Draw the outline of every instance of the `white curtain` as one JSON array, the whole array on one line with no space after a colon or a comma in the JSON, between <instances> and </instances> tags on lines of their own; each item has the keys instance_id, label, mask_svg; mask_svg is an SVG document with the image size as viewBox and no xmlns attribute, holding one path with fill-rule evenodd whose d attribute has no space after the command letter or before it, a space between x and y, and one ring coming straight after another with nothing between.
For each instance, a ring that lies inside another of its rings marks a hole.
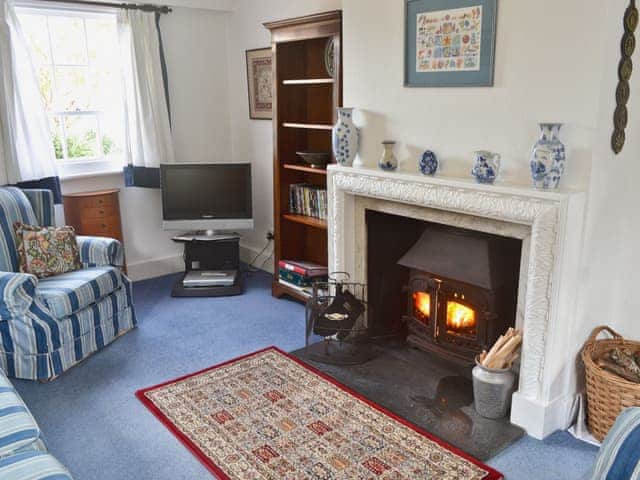
<instances>
[{"instance_id":1,"label":"white curtain","mask_svg":"<svg viewBox=\"0 0 640 480\"><path fill-rule=\"evenodd\" d=\"M11 0L0 0L0 184L39 179L58 175L50 127L39 90L37 78L26 42L13 4Z\"/></svg>"},{"instance_id":2,"label":"white curtain","mask_svg":"<svg viewBox=\"0 0 640 480\"><path fill-rule=\"evenodd\" d=\"M158 167L162 163L174 163L174 155L167 102L165 95L161 63L159 39L154 13L137 10L121 10L118 14L118 25L121 53L123 61L124 79L126 95L126 128L127 136L126 147L129 164L138 167Z\"/></svg>"}]
</instances>

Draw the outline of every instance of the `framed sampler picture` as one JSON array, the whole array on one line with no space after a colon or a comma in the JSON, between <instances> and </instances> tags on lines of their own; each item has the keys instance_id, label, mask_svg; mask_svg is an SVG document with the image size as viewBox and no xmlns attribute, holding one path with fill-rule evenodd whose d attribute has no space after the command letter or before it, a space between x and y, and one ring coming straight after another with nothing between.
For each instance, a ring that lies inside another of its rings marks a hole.
<instances>
[{"instance_id":1,"label":"framed sampler picture","mask_svg":"<svg viewBox=\"0 0 640 480\"><path fill-rule=\"evenodd\" d=\"M249 105L250 119L272 119L273 80L272 63L272 52L271 48L264 48L260 49L246 50L247 72Z\"/></svg>"},{"instance_id":2,"label":"framed sampler picture","mask_svg":"<svg viewBox=\"0 0 640 480\"><path fill-rule=\"evenodd\" d=\"M497 11L497 0L405 0L405 86L416 87L475 86L492 86L494 78L494 64L496 37Z\"/></svg>"}]
</instances>

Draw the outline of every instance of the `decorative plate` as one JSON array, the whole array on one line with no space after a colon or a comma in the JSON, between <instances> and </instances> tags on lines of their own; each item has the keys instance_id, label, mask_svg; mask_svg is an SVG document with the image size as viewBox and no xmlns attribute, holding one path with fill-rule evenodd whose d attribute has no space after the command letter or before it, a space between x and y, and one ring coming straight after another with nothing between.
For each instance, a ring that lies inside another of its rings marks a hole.
<instances>
[{"instance_id":1,"label":"decorative plate","mask_svg":"<svg viewBox=\"0 0 640 480\"><path fill-rule=\"evenodd\" d=\"M328 75L332 78L335 76L335 58L334 37L330 37L327 42L325 47L324 58L325 69L326 69Z\"/></svg>"}]
</instances>

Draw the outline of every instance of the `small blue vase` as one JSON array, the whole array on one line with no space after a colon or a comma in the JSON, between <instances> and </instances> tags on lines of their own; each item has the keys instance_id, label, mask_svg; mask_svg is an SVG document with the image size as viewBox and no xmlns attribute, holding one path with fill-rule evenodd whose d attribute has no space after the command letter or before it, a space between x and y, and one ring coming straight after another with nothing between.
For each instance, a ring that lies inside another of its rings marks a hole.
<instances>
[{"instance_id":1,"label":"small blue vase","mask_svg":"<svg viewBox=\"0 0 640 480\"><path fill-rule=\"evenodd\" d=\"M427 149L420 157L418 163L418 167L420 171L423 175L435 175L438 169L439 163L437 157L435 153Z\"/></svg>"},{"instance_id":2,"label":"small blue vase","mask_svg":"<svg viewBox=\"0 0 640 480\"><path fill-rule=\"evenodd\" d=\"M533 149L530 165L534 187L544 189L556 189L566 169L566 150L564 145L559 138L559 134L562 124L558 123L540 123L541 134Z\"/></svg>"}]
</instances>

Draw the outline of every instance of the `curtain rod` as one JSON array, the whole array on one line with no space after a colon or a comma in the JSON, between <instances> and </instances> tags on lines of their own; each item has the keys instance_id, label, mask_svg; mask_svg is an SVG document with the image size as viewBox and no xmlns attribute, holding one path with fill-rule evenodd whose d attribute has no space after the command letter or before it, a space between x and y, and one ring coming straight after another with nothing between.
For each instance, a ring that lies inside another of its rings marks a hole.
<instances>
[{"instance_id":1,"label":"curtain rod","mask_svg":"<svg viewBox=\"0 0 640 480\"><path fill-rule=\"evenodd\" d=\"M74 4L117 8L133 10L140 10L148 12L154 12L162 14L167 14L173 11L169 6L158 6L150 4L119 3L102 2L98 1L84 0L43 0L46 2L57 3Z\"/></svg>"}]
</instances>

